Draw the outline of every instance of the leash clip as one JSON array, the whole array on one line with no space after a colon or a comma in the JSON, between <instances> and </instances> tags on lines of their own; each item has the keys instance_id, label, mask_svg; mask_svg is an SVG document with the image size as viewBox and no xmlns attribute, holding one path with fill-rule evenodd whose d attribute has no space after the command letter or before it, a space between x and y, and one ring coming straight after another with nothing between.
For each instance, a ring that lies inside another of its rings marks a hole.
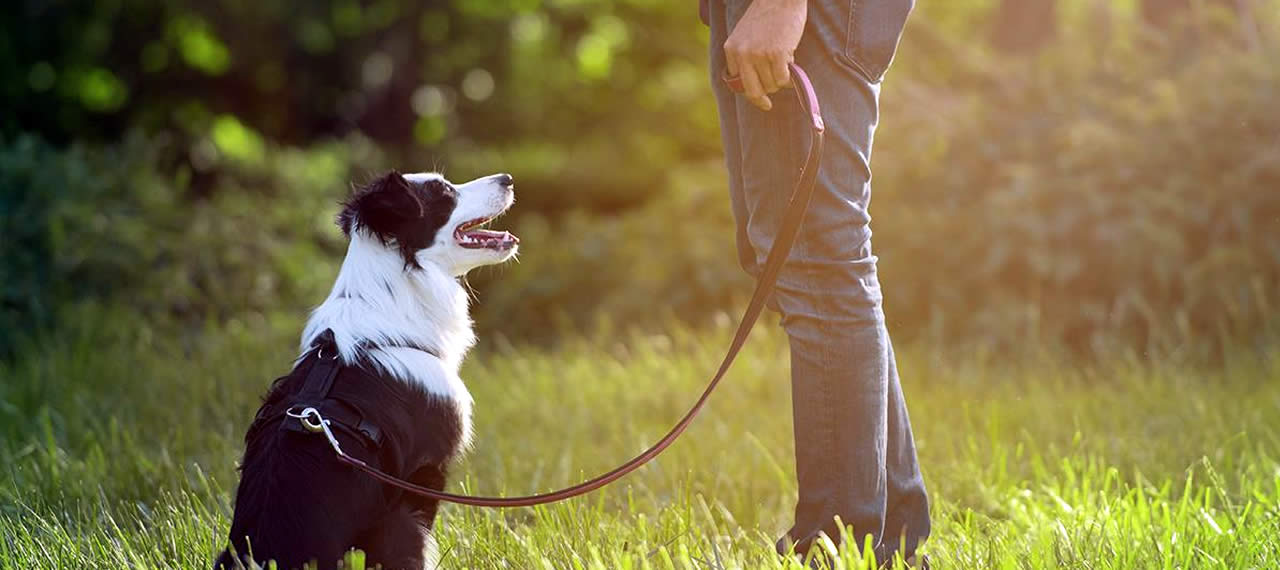
<instances>
[{"instance_id":1,"label":"leash clip","mask_svg":"<svg viewBox=\"0 0 1280 570\"><path fill-rule=\"evenodd\" d=\"M341 449L340 445L330 428L330 420L325 419L315 407L307 407L298 412L298 406L294 406L286 411L286 416L293 418L298 419L303 427L308 431L314 433L323 433L326 437L330 445L339 456L347 456Z\"/></svg>"}]
</instances>

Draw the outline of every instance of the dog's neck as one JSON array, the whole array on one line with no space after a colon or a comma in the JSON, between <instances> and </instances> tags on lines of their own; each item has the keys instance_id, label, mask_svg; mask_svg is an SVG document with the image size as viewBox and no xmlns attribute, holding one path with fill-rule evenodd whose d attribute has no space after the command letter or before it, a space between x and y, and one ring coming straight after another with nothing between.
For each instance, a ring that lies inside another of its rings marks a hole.
<instances>
[{"instance_id":1,"label":"dog's neck","mask_svg":"<svg viewBox=\"0 0 1280 570\"><path fill-rule=\"evenodd\" d=\"M315 339L327 329L333 331L340 357L344 362L354 363L362 356L371 356L376 362L379 352L388 353L397 350L425 349L440 361L455 376L463 357L475 340L468 312L468 296L457 279L430 261L420 263L421 268L407 267L402 256L363 231L352 232L348 251L333 288L327 299L313 311L302 335L301 346L304 355ZM387 348L370 350L369 346Z\"/></svg>"}]
</instances>

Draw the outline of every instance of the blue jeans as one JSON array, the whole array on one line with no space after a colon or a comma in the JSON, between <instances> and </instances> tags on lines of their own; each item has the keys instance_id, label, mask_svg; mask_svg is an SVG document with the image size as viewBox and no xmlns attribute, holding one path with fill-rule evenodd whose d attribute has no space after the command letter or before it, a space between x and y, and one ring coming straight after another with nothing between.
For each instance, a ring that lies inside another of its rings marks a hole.
<instances>
[{"instance_id":1,"label":"blue jeans","mask_svg":"<svg viewBox=\"0 0 1280 570\"><path fill-rule=\"evenodd\" d=\"M802 552L821 531L839 541L838 517L860 541L873 536L878 559L885 560L898 550L909 557L930 532L928 503L883 311L869 222L871 148L877 120L880 82L895 50L913 0L810 0L806 29L794 57L813 82L826 122L826 145L815 194L797 242L780 275L772 307L779 311L790 342L794 431L799 492L794 525L779 545L794 541ZM726 88L720 79L725 63L722 45L751 0L709 0L707 14L711 30L710 70L719 109L741 265L755 276L770 248L809 146L808 122L789 89L773 94L773 110L764 113Z\"/></svg>"}]
</instances>

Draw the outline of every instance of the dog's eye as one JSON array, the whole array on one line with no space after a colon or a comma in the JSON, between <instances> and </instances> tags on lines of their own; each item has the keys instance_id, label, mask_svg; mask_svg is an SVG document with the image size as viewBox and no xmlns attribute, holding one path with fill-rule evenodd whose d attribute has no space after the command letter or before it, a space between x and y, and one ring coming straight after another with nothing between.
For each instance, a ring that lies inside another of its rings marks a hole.
<instances>
[{"instance_id":1,"label":"dog's eye","mask_svg":"<svg viewBox=\"0 0 1280 570\"><path fill-rule=\"evenodd\" d=\"M456 189L453 185L443 181L432 181L424 184L424 190L431 192L437 192L445 196L456 198L458 197L458 193Z\"/></svg>"}]
</instances>

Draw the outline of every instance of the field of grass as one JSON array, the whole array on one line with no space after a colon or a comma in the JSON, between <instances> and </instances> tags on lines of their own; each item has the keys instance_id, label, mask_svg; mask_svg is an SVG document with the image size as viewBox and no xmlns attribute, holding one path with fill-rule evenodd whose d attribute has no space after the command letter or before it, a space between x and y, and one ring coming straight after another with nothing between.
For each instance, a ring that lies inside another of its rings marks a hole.
<instances>
[{"instance_id":1,"label":"field of grass","mask_svg":"<svg viewBox=\"0 0 1280 570\"><path fill-rule=\"evenodd\" d=\"M1016 356L900 346L900 361L926 478L932 494L935 530L926 547L937 568L1235 569L1280 567L1280 351L1275 347L1230 351L1213 365L1135 357L1082 365L1031 350ZM48 336L0 374L0 568L204 568L225 539L241 435L267 382L286 371L300 324L298 317L234 322L224 328L186 336L121 326L122 315L85 314L80 332ZM667 455L602 492L553 506L501 511L446 506L438 527L443 568L799 568L772 555L772 540L789 525L794 492L785 341L775 326L763 326L703 415ZM731 331L724 327L697 334L681 327L666 335L611 335L567 341L555 349L508 347L499 342L472 355L464 375L477 401L475 449L455 471L454 491L520 494L557 487L608 468L653 441L685 410L714 366ZM868 567L855 550L842 552L839 567Z\"/></svg>"}]
</instances>

